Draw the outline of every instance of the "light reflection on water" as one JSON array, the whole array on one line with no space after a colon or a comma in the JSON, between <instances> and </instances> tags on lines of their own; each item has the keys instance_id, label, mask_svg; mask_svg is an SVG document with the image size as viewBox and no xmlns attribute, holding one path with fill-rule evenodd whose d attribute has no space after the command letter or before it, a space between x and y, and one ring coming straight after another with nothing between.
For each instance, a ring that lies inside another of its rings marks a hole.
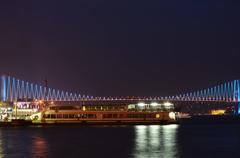
<instances>
[{"instance_id":1,"label":"light reflection on water","mask_svg":"<svg viewBox=\"0 0 240 158\"><path fill-rule=\"evenodd\" d=\"M165 126L154 125L150 126L135 126L135 145L134 152L133 154L135 158L157 158L161 157L166 158L178 157L177 142L176 134L177 136L178 125L167 125Z\"/></svg>"},{"instance_id":2,"label":"light reflection on water","mask_svg":"<svg viewBox=\"0 0 240 158\"><path fill-rule=\"evenodd\" d=\"M2 132L0 130L0 157L3 158L5 156L4 151L3 149L4 145L2 137Z\"/></svg>"},{"instance_id":3,"label":"light reflection on water","mask_svg":"<svg viewBox=\"0 0 240 158\"><path fill-rule=\"evenodd\" d=\"M34 127L10 128L0 128L0 158L5 157L18 158L47 157L73 157L94 158L98 157L111 158L184 158L209 158L216 157L220 158L231 157L240 157L238 148L240 145L239 132L240 134L240 124L224 124L214 125L210 125L169 125L163 126L159 125L147 126L118 126L82 127L76 126L46 127L38 128Z\"/></svg>"},{"instance_id":4,"label":"light reflection on water","mask_svg":"<svg viewBox=\"0 0 240 158\"><path fill-rule=\"evenodd\" d=\"M47 152L48 146L46 145L48 145L46 141L41 135L36 135L38 136L34 136L32 139L32 157L47 157L47 154L48 150Z\"/></svg>"},{"instance_id":5,"label":"light reflection on water","mask_svg":"<svg viewBox=\"0 0 240 158\"><path fill-rule=\"evenodd\" d=\"M15 128L8 127L4 128L0 128L0 158L6 158L10 157L14 158L22 157L26 158L29 157L47 157L49 151L48 150L48 144L46 140L44 134L43 136L41 132L28 129L20 128Z\"/></svg>"}]
</instances>

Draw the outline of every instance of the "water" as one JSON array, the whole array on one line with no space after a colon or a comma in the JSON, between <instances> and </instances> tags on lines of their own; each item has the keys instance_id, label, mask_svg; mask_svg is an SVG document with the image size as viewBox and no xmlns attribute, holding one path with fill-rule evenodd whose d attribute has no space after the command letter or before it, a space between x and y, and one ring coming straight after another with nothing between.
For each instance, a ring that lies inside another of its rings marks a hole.
<instances>
[{"instance_id":1,"label":"water","mask_svg":"<svg viewBox=\"0 0 240 158\"><path fill-rule=\"evenodd\" d=\"M72 157L93 158L97 157L112 158L122 158L126 157L135 158L195 158L208 158L216 157L220 158L224 157L240 157L240 154L238 150L240 147L240 124L220 124L216 125L212 124L204 125L172 125L130 126L95 126L90 127L68 126L42 127L16 127L0 128L0 157L18 157L22 158L33 157Z\"/></svg>"}]
</instances>

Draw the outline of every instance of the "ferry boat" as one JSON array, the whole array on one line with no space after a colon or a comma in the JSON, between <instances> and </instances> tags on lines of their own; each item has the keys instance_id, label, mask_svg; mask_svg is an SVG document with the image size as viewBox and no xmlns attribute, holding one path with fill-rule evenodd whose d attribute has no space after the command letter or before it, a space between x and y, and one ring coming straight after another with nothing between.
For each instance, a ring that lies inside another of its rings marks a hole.
<instances>
[{"instance_id":1,"label":"ferry boat","mask_svg":"<svg viewBox=\"0 0 240 158\"><path fill-rule=\"evenodd\" d=\"M47 109L32 115L30 117L33 123L38 124L89 124L98 125L102 124L104 125L111 124L115 125L122 124L168 124L177 123L173 104L166 102L167 103L159 104L155 103L147 104L142 103L126 105L94 105L96 106L91 105L87 106L71 105L52 106Z\"/></svg>"}]
</instances>

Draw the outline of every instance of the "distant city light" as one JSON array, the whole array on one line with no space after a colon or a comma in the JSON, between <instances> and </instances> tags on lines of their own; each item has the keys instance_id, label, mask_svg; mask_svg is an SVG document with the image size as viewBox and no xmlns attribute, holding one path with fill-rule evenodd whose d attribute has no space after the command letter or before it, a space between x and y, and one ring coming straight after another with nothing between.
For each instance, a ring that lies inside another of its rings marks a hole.
<instances>
[{"instance_id":1,"label":"distant city light","mask_svg":"<svg viewBox=\"0 0 240 158\"><path fill-rule=\"evenodd\" d=\"M149 105L153 106L156 106L160 105L156 102L154 102Z\"/></svg>"},{"instance_id":2,"label":"distant city light","mask_svg":"<svg viewBox=\"0 0 240 158\"><path fill-rule=\"evenodd\" d=\"M139 105L138 106L142 107L145 106L145 103L141 102L137 104Z\"/></svg>"},{"instance_id":3,"label":"distant city light","mask_svg":"<svg viewBox=\"0 0 240 158\"><path fill-rule=\"evenodd\" d=\"M165 106L172 106L173 104L169 102L166 102L162 104Z\"/></svg>"}]
</instances>

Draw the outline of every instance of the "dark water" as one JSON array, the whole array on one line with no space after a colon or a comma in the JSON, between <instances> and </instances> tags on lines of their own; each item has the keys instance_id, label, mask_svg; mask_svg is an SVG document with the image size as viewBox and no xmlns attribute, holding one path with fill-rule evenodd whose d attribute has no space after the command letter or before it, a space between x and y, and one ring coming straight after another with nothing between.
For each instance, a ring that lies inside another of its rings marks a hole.
<instances>
[{"instance_id":1,"label":"dark water","mask_svg":"<svg viewBox=\"0 0 240 158\"><path fill-rule=\"evenodd\" d=\"M0 128L0 157L18 157L22 158L29 157L72 157L93 158L97 157L110 158L122 158L126 157L135 158L170 158L174 157L189 158L211 158L215 157L219 158L232 157L240 158L240 124L235 123L233 124L220 124L216 125L212 124L204 125L166 125L162 126L158 125L144 126L107 126L83 127L75 126L41 127L2 128Z\"/></svg>"}]
</instances>

